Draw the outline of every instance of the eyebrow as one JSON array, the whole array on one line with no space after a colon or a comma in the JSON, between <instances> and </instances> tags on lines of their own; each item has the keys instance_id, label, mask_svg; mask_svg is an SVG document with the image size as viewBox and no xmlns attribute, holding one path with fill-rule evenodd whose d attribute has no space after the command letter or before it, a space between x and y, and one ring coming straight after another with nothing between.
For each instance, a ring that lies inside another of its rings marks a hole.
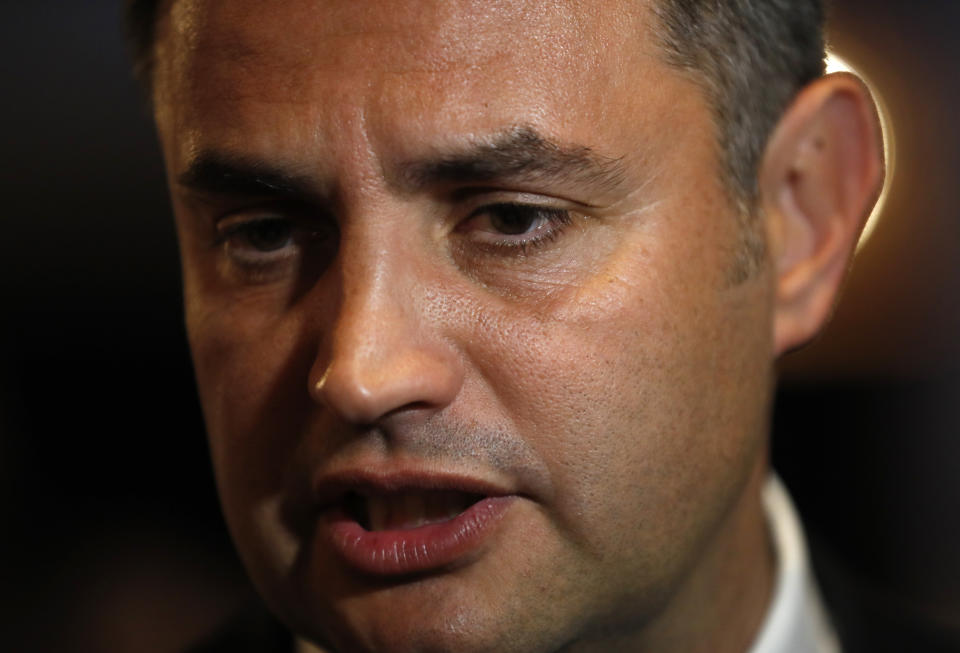
<instances>
[{"instance_id":1,"label":"eyebrow","mask_svg":"<svg viewBox=\"0 0 960 653\"><path fill-rule=\"evenodd\" d=\"M320 194L315 183L306 176L293 173L289 170L262 162L213 151L202 153L191 161L186 171L177 177L178 185L200 192L211 194L274 198L307 202L316 200Z\"/></svg>"},{"instance_id":2,"label":"eyebrow","mask_svg":"<svg viewBox=\"0 0 960 653\"><path fill-rule=\"evenodd\" d=\"M622 159L600 156L588 147L580 145L561 145L549 140L528 126L517 126L491 138L451 153L404 162L397 166L394 174L387 173L388 181L402 192L412 194L431 187L459 184L481 184L497 182L574 184L598 192L608 191L622 183L625 175ZM304 202L316 202L324 195L311 178L294 172L286 167L216 151L205 151L196 156L177 179L178 185L203 193L238 196L265 197Z\"/></svg>"},{"instance_id":3,"label":"eyebrow","mask_svg":"<svg viewBox=\"0 0 960 653\"><path fill-rule=\"evenodd\" d=\"M528 126L516 126L487 141L469 146L461 151L431 159L407 162L401 165L395 183L407 192L415 192L427 187L446 184L477 184L508 181L525 182L550 182L581 185L599 191L610 190L623 182L625 175L622 159L601 156L588 147L580 145L562 145L549 140Z\"/></svg>"}]
</instances>

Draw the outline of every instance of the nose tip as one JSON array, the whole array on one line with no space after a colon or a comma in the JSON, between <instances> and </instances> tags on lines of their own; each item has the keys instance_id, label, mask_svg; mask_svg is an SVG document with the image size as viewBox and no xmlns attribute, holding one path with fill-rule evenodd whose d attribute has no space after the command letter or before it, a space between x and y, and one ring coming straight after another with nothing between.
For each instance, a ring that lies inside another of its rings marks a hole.
<instances>
[{"instance_id":1,"label":"nose tip","mask_svg":"<svg viewBox=\"0 0 960 653\"><path fill-rule=\"evenodd\" d=\"M374 424L394 412L406 409L439 410L453 401L462 383L462 370L450 352L421 344L403 342L403 338L393 337L375 347L341 347L323 368L315 368L316 374L311 374L311 394L314 400L325 406L347 422L362 425Z\"/></svg>"},{"instance_id":2,"label":"nose tip","mask_svg":"<svg viewBox=\"0 0 960 653\"><path fill-rule=\"evenodd\" d=\"M429 290L443 285L437 276L424 277L437 269L430 265L420 242L395 214L380 207L374 214L381 220L367 220L364 211L357 211L351 221L345 218L340 242L338 263L319 288L315 326L319 329L319 347L310 375L311 398L348 423L371 427L390 414L405 409L423 416L449 405L460 391L465 371L455 343L450 339L451 313L438 304L443 298Z\"/></svg>"}]
</instances>

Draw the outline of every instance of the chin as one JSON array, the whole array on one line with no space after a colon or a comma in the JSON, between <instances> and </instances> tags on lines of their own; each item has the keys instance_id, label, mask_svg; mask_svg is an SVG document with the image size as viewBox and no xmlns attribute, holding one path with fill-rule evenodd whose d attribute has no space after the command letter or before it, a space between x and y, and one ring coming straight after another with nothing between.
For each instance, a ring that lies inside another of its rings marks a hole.
<instances>
[{"instance_id":1,"label":"chin","mask_svg":"<svg viewBox=\"0 0 960 653\"><path fill-rule=\"evenodd\" d=\"M524 631L516 632L516 624L504 623L503 615L490 614L475 605L426 607L430 604L421 602L396 605L391 609L360 610L358 606L350 606L330 618L322 619L330 625L321 632L312 632L309 626L301 629L310 639L336 653L476 653L487 652L510 653L514 651L527 653L556 650L556 646L547 646L531 641L528 624Z\"/></svg>"},{"instance_id":2,"label":"chin","mask_svg":"<svg viewBox=\"0 0 960 653\"><path fill-rule=\"evenodd\" d=\"M561 615L547 613L558 607L547 600L541 611L511 601L512 592L499 596L491 593L490 580L497 576L478 564L441 574L391 583L363 581L339 572L316 574L312 587L301 586L272 602L275 612L285 619L291 628L332 653L475 653L531 653L557 651L565 642L563 634L554 630L564 622Z\"/></svg>"}]
</instances>

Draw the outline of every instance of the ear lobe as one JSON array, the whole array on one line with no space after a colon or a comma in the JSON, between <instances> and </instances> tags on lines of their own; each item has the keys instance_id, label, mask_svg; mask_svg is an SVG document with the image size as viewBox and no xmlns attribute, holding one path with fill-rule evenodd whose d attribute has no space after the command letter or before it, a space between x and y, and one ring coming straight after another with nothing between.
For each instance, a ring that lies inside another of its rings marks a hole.
<instances>
[{"instance_id":1,"label":"ear lobe","mask_svg":"<svg viewBox=\"0 0 960 653\"><path fill-rule=\"evenodd\" d=\"M762 205L775 272L774 335L775 351L777 356L812 339L828 319L864 224L881 190L883 178L882 139L875 107L866 86L854 76L842 73L820 78L802 91L783 117L768 144L759 178Z\"/></svg>"}]
</instances>

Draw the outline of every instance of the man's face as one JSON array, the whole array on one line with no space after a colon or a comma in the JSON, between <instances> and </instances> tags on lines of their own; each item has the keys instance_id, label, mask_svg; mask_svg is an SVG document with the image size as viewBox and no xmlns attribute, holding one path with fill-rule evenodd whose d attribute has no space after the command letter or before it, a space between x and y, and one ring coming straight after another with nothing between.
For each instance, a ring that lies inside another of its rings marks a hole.
<instances>
[{"instance_id":1,"label":"man's face","mask_svg":"<svg viewBox=\"0 0 960 653\"><path fill-rule=\"evenodd\" d=\"M664 62L652 36L657 28L644 3L519 1L182 1L175 2L159 33L156 106L182 247L188 328L221 497L230 529L255 582L270 604L299 630L340 650L547 651L645 629L706 566L707 552L732 541L747 482L761 469L771 369L770 280L765 270L743 283L731 283L742 233L720 182L717 145L710 109L698 87Z\"/></svg>"}]
</instances>

